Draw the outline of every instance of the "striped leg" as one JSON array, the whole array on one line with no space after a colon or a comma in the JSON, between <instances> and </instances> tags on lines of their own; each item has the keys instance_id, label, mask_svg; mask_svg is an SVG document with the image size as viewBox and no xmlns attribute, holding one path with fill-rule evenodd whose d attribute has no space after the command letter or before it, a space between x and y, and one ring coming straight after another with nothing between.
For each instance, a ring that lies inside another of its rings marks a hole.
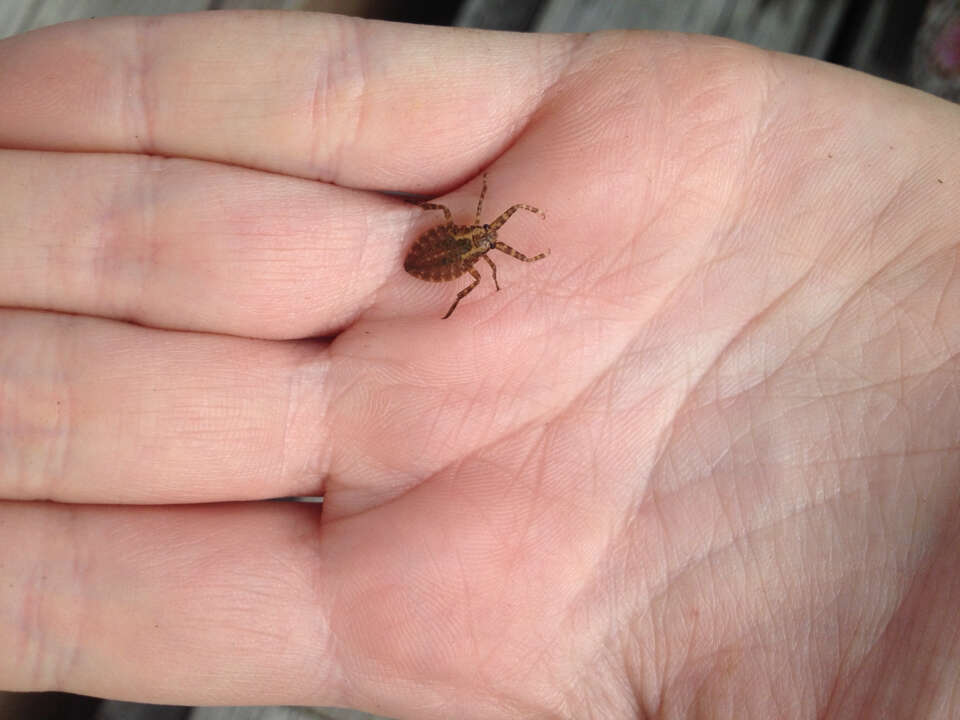
<instances>
[{"instance_id":1,"label":"striped leg","mask_svg":"<svg viewBox=\"0 0 960 720\"><path fill-rule=\"evenodd\" d=\"M518 204L512 206L502 213L494 222L490 224L490 230L495 233L517 210L522 209L538 215L544 220L546 215L537 208L526 204Z\"/></svg>"},{"instance_id":2,"label":"striped leg","mask_svg":"<svg viewBox=\"0 0 960 720\"><path fill-rule=\"evenodd\" d=\"M546 251L532 257L528 257L503 242L497 241L495 245L495 248L523 262L533 262L547 257L550 253L549 249Z\"/></svg>"},{"instance_id":3,"label":"striped leg","mask_svg":"<svg viewBox=\"0 0 960 720\"><path fill-rule=\"evenodd\" d=\"M492 274L495 285L497 291L500 291L500 287L497 280L497 270L496 266L486 253L481 257L483 257L492 269Z\"/></svg>"},{"instance_id":4,"label":"striped leg","mask_svg":"<svg viewBox=\"0 0 960 720\"><path fill-rule=\"evenodd\" d=\"M471 292L479 283L481 279L481 276L477 270L471 267L468 271L474 278L473 283L460 291L450 308L442 319L448 318L454 311L461 299Z\"/></svg>"},{"instance_id":5,"label":"striped leg","mask_svg":"<svg viewBox=\"0 0 960 720\"><path fill-rule=\"evenodd\" d=\"M432 203L419 203L419 207L420 207L424 210L442 210L444 214L445 218L448 223L452 223L452 215L450 210L446 206L438 204Z\"/></svg>"}]
</instances>

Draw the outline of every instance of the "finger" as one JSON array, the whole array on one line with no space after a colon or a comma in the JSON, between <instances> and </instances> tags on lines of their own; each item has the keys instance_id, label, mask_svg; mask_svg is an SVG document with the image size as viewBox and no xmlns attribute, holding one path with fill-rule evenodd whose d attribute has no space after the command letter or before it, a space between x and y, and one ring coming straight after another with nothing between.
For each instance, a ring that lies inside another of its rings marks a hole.
<instances>
[{"instance_id":1,"label":"finger","mask_svg":"<svg viewBox=\"0 0 960 720\"><path fill-rule=\"evenodd\" d=\"M321 526L316 504L258 503L167 508L125 508L0 502L0 561L5 569L0 598L0 682L6 688L24 690L55 689L113 698L176 704L324 704L366 708L398 717L518 717L518 698L530 701L530 687L561 675L570 683L568 655L563 664L548 659L533 681L528 673L512 681L530 651L557 641L550 634L568 609L564 596L555 592L570 553L551 553L542 540L555 541L559 527L524 539L525 551L543 559L532 583L528 577L503 614L504 574L516 573L516 554L501 546L504 529L516 525L516 510L484 493L479 514L475 505L438 507L427 497L405 497L396 507ZM425 698L443 698L432 714L423 710ZM559 512L548 514L555 521L569 516ZM520 631L504 635L504 623Z\"/></svg>"},{"instance_id":2,"label":"finger","mask_svg":"<svg viewBox=\"0 0 960 720\"><path fill-rule=\"evenodd\" d=\"M326 702L342 704L339 649L326 628L334 585L327 584L317 541L317 507L309 504L279 503L181 508L103 508L54 504L0 503L0 559L5 571L0 590L0 682L5 688L22 690L59 689L130 700L219 704L288 701L304 703L319 696Z\"/></svg>"},{"instance_id":3,"label":"finger","mask_svg":"<svg viewBox=\"0 0 960 720\"><path fill-rule=\"evenodd\" d=\"M146 19L128 18L66 24L0 42L0 97L16 97L18 102L0 106L0 145L18 148L149 153L208 159L326 180L355 187L417 191L436 181L462 180L507 147L537 109L538 99L558 76L570 40L374 22L320 14L220 12Z\"/></svg>"},{"instance_id":4,"label":"finger","mask_svg":"<svg viewBox=\"0 0 960 720\"><path fill-rule=\"evenodd\" d=\"M145 325L263 337L297 337L327 333L346 324L371 303L386 278L396 273L407 227L418 211L394 200L314 182L205 162L148 158L142 156L0 151L0 305L63 311L132 320Z\"/></svg>"},{"instance_id":5,"label":"finger","mask_svg":"<svg viewBox=\"0 0 960 720\"><path fill-rule=\"evenodd\" d=\"M405 557L404 544L423 530L401 528L394 543L369 523L346 523L320 527L317 505L282 503L156 508L67 507L55 504L0 503L0 562L5 567L0 602L0 685L17 690L55 689L112 698L174 704L315 704L365 707L404 717L441 683L449 703L462 693L484 706L490 700L464 686L461 669L436 638L439 634L469 651L468 615L461 602L456 622L435 623L442 611L433 574L450 570L448 556L437 569L437 556ZM407 594L432 601L418 607L406 602ZM451 604L459 585L443 593L443 605ZM496 643L492 632L483 647Z\"/></svg>"},{"instance_id":6,"label":"finger","mask_svg":"<svg viewBox=\"0 0 960 720\"><path fill-rule=\"evenodd\" d=\"M106 503L160 503L261 498L320 493L330 444L324 421L326 354L317 343L281 343L190 333L167 332L96 319L7 310L0 313L0 497Z\"/></svg>"}]
</instances>

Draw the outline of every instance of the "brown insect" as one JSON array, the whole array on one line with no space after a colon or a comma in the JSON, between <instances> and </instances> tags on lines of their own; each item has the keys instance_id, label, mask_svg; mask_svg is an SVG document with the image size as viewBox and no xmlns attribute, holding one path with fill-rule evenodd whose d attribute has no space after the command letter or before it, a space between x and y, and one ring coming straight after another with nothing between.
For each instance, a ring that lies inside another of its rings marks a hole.
<instances>
[{"instance_id":1,"label":"brown insect","mask_svg":"<svg viewBox=\"0 0 960 720\"><path fill-rule=\"evenodd\" d=\"M517 204L510 207L490 224L480 224L480 216L484 198L487 191L487 177L486 172L483 176L483 184L473 225L454 225L450 210L445 206L433 203L421 203L420 207L426 210L443 210L446 222L426 231L414 242L404 261L404 269L410 274L420 279L433 282L447 282L468 273L475 279L470 285L459 291L455 300L443 318L448 318L454 311L461 299L471 292L480 282L481 276L474 266L481 257L490 265L497 292L500 288L497 279L497 268L487 253L494 248L524 262L533 262L549 256L549 250L532 257L528 257L497 239L497 231L519 208L546 217L540 210L527 204Z\"/></svg>"}]
</instances>

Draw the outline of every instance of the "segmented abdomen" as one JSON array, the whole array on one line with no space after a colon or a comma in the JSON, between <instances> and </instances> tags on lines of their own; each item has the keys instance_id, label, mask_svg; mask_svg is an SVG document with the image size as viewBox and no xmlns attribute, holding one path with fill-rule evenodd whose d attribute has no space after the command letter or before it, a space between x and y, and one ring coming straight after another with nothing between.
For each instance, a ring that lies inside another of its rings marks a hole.
<instances>
[{"instance_id":1,"label":"segmented abdomen","mask_svg":"<svg viewBox=\"0 0 960 720\"><path fill-rule=\"evenodd\" d=\"M472 248L469 238L457 237L451 233L450 227L442 226L427 231L417 239L410 249L404 261L404 269L410 274L420 279L438 282L451 280L465 273L476 261L476 255L465 260L464 255Z\"/></svg>"}]
</instances>

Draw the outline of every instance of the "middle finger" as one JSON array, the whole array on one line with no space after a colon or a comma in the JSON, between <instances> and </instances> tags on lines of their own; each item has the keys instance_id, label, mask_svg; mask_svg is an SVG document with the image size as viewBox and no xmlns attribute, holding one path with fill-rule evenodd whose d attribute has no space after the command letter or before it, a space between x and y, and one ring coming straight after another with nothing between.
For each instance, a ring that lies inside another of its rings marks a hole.
<instances>
[{"instance_id":1,"label":"middle finger","mask_svg":"<svg viewBox=\"0 0 960 720\"><path fill-rule=\"evenodd\" d=\"M202 161L127 155L0 151L0 305L70 312L131 320L151 326L273 338L288 338L327 333L346 324L373 301L374 293L394 271L412 209L385 197L305 180Z\"/></svg>"}]
</instances>

